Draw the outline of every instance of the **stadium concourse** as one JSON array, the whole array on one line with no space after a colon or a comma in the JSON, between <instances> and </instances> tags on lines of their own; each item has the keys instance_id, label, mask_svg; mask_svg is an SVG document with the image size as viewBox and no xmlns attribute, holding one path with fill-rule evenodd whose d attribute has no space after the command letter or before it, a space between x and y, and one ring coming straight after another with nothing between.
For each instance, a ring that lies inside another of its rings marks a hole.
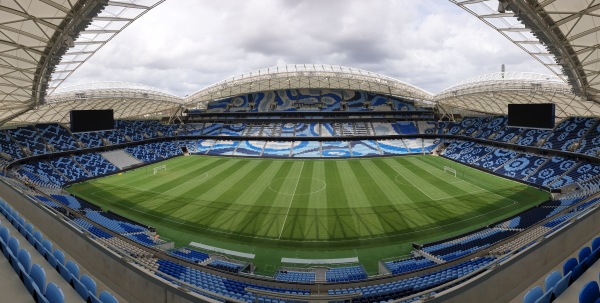
<instances>
[{"instance_id":1,"label":"stadium concourse","mask_svg":"<svg viewBox=\"0 0 600 303\"><path fill-rule=\"evenodd\" d=\"M599 299L598 278L600 251L600 106L597 91L597 30L592 4L575 1L454 1L547 65L556 75L505 72L474 77L436 94L386 76L349 67L310 64L277 66L247 73L220 82L182 98L142 84L107 82L65 87L59 85L113 36L163 1L14 1L15 5L0 3L0 16L12 20L0 28L7 40L2 42L0 86L0 251L2 298L15 302L417 302L577 302L593 302ZM546 129L516 127L508 124L508 104L554 103L556 126ZM109 109L115 116L107 128L80 132L69 126L73 110ZM502 26L488 20L502 20Z\"/></svg>"}]
</instances>

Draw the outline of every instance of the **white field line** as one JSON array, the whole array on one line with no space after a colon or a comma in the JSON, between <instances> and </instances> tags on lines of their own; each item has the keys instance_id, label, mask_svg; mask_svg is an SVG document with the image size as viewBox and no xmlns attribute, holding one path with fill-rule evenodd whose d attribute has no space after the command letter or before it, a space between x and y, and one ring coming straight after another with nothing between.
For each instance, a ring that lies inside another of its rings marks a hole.
<instances>
[{"instance_id":1,"label":"white field line","mask_svg":"<svg viewBox=\"0 0 600 303\"><path fill-rule=\"evenodd\" d=\"M297 189L299 182L300 178L301 180L301 175L303 170L304 164L306 162L302 162L302 165L300 173L299 173L297 182L296 182L294 190L293 189L289 205L284 220L278 239L280 239L282 235L291 207L292 204L294 199L295 194L294 194Z\"/></svg>"},{"instance_id":2,"label":"white field line","mask_svg":"<svg viewBox=\"0 0 600 303\"><path fill-rule=\"evenodd\" d=\"M405 180L409 182L412 186L420 191L430 199L433 200L437 200L433 198L428 194L424 191L419 188L420 187L415 186L415 184L411 181L403 176L400 172L398 172L394 166L390 166L395 172Z\"/></svg>"},{"instance_id":3,"label":"white field line","mask_svg":"<svg viewBox=\"0 0 600 303\"><path fill-rule=\"evenodd\" d=\"M519 202L514 200L500 195L488 190L483 188L468 181L463 179L461 179L461 180L470 184L475 187L480 189L480 190L488 192L499 197L503 199L506 199L514 202L513 205L516 204L520 203ZM431 165L419 159L418 160L428 165ZM521 183L511 180L509 180L518 184L522 184ZM469 168L471 168L470 166ZM474 169L473 167L472 169ZM496 177L498 177L497 175Z\"/></svg>"}]
</instances>

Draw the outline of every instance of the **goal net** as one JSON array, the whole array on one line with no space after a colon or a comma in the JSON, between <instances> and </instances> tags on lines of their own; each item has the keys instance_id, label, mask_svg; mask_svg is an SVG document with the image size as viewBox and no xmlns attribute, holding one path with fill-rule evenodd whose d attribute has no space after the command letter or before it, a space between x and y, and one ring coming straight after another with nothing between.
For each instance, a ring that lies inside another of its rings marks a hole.
<instances>
[{"instance_id":1,"label":"goal net","mask_svg":"<svg viewBox=\"0 0 600 303\"><path fill-rule=\"evenodd\" d=\"M162 166L158 166L154 168L153 176L154 175L155 175L162 170L166 171L167 168L166 165L160 165Z\"/></svg>"},{"instance_id":2,"label":"goal net","mask_svg":"<svg viewBox=\"0 0 600 303\"><path fill-rule=\"evenodd\" d=\"M456 174L456 170L452 168L445 166L444 168L444 172L452 175L455 177L457 176Z\"/></svg>"}]
</instances>

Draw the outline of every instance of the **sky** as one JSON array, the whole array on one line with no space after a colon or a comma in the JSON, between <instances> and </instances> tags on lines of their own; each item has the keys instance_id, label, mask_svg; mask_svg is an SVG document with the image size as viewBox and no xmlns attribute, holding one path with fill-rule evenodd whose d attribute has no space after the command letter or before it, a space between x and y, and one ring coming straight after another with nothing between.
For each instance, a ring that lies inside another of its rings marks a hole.
<instances>
[{"instance_id":1,"label":"sky","mask_svg":"<svg viewBox=\"0 0 600 303\"><path fill-rule=\"evenodd\" d=\"M440 0L196 0L167 0L131 24L78 69L62 86L103 81L120 81L146 84L183 97L214 83L244 73L267 67L288 64L327 64L354 67L389 76L435 93L474 76L500 71L501 64L505 64L507 70L550 74L549 70L497 32L449 1Z\"/></svg>"}]
</instances>

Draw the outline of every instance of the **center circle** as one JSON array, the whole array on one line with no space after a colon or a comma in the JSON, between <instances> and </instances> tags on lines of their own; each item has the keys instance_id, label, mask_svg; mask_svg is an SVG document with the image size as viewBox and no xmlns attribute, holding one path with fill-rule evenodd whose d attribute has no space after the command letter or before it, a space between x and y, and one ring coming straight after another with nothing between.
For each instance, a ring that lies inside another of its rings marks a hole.
<instances>
[{"instance_id":1,"label":"center circle","mask_svg":"<svg viewBox=\"0 0 600 303\"><path fill-rule=\"evenodd\" d=\"M283 178L273 179L268 186L269 189L277 193L287 195L306 195L316 193L321 191L326 188L326 182L322 180L314 178L308 177L294 178L296 177L287 177Z\"/></svg>"}]
</instances>

